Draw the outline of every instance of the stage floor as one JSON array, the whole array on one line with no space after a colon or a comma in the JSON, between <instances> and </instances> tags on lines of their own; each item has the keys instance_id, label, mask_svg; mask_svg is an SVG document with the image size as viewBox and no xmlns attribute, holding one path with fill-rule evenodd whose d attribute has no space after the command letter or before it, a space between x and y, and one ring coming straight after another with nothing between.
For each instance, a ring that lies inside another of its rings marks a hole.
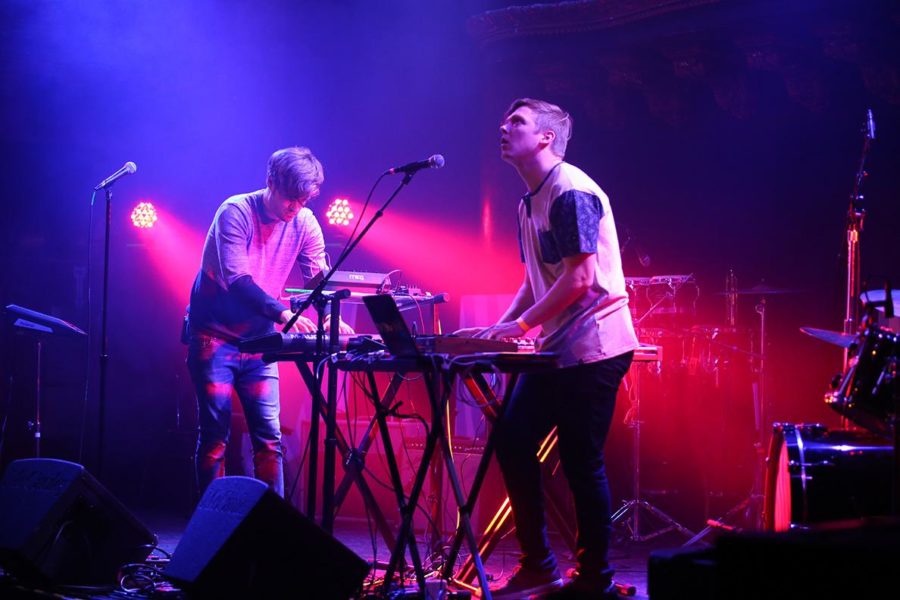
<instances>
[{"instance_id":1,"label":"stage floor","mask_svg":"<svg viewBox=\"0 0 900 600\"><path fill-rule=\"evenodd\" d=\"M626 527L616 525L610 551L610 560L616 571L615 581L620 584L620 593L639 600L648 599L647 578L648 557L653 550L678 548L687 541L685 535L672 531L639 543L629 539ZM0 572L0 598L48 598L83 600L136 600L165 597L177 600L189 600L190 596L169 585L154 572L151 576L155 583L145 590L113 588L114 581L101 587L57 587L53 589L25 584ZM385 567L390 559L391 549L380 535L372 530L364 519L340 517L335 522L333 537L364 560L377 566L367 579L360 596L354 596L353 600L382 598L380 587L369 583L383 576ZM147 562L153 570L165 567L165 557L175 553L188 524L189 516L156 510L137 510L132 514L158 537L158 549ZM485 561L485 571L492 587L501 585L512 573L518 562L518 544L511 533L500 541ZM297 582L287 597L315 598L318 586L314 575L300 565L290 579ZM417 546L426 572L440 561L440 552L428 553L429 544L446 551L450 541L442 538L435 543L416 532ZM561 537L551 530L550 538L564 575L574 567L574 559ZM415 576L409 572L402 588L408 593L395 593L388 597L395 599L415 597ZM461 565L469 552L464 548L456 565ZM701 541L711 543L714 533ZM464 591L451 585L449 591ZM444 598L465 597L447 594ZM653 524L645 522L642 528Z\"/></svg>"},{"instance_id":2,"label":"stage floor","mask_svg":"<svg viewBox=\"0 0 900 600\"><path fill-rule=\"evenodd\" d=\"M610 552L610 559L616 571L615 580L628 586L633 586L636 600L647 600L647 559L652 550L678 547L686 541L685 537L675 532L666 533L651 540L638 543L625 538L625 530L617 526ZM374 542L368 524L360 519L337 518L333 536L366 561L376 561L381 564L388 563L391 550L376 532ZM147 513L138 515L159 538L160 548L173 553L187 524L187 519L159 513ZM511 534L501 541L485 562L486 572L492 583L499 584L510 575L517 563L518 545ZM551 541L557 554L563 573L574 566L573 557L561 538L551 531ZM425 563L425 544L420 534L417 539ZM379 570L375 576L380 576L384 572ZM412 578L410 585L415 584Z\"/></svg>"}]
</instances>

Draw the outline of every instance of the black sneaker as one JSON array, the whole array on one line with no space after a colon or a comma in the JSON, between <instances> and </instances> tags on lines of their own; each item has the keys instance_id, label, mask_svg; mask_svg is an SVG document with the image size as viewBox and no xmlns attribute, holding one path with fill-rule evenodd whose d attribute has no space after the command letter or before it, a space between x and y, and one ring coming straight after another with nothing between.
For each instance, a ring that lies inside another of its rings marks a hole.
<instances>
[{"instance_id":1,"label":"black sneaker","mask_svg":"<svg viewBox=\"0 0 900 600\"><path fill-rule=\"evenodd\" d=\"M557 568L547 571L537 571L525 569L520 564L503 586L495 589L490 590L492 597L497 600L503 600L526 599L562 588L563 580Z\"/></svg>"}]
</instances>

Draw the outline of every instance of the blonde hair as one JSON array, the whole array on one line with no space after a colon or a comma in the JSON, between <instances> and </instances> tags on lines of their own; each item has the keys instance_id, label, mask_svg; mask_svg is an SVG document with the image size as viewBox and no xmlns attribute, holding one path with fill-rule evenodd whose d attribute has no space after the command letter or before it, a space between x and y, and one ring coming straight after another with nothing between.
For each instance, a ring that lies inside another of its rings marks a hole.
<instances>
[{"instance_id":1,"label":"blonde hair","mask_svg":"<svg viewBox=\"0 0 900 600\"><path fill-rule=\"evenodd\" d=\"M324 180L324 172L321 164L308 148L302 147L290 147L275 151L269 158L267 168L267 178L271 180L278 191L289 198L295 198L303 196L316 197L319 192L319 188Z\"/></svg>"},{"instance_id":2,"label":"blonde hair","mask_svg":"<svg viewBox=\"0 0 900 600\"><path fill-rule=\"evenodd\" d=\"M529 98L519 98L511 104L505 115L507 117L519 108L524 107L531 109L534 114L537 127L541 130L550 130L554 132L555 138L551 145L551 150L557 157L564 158L568 142L572 136L573 120L569 114L557 105L541 100Z\"/></svg>"}]
</instances>

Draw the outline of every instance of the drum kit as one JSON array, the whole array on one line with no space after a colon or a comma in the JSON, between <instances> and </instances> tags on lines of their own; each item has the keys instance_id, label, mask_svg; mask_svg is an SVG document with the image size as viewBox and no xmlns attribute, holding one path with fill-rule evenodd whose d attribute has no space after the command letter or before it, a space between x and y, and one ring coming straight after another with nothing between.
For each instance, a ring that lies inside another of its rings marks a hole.
<instances>
[{"instance_id":1,"label":"drum kit","mask_svg":"<svg viewBox=\"0 0 900 600\"><path fill-rule=\"evenodd\" d=\"M741 477L733 473L736 459L748 467L754 463L753 487L749 496L719 519L711 520L717 523L741 515L746 522L757 524L761 521L763 480L764 440L767 436L763 428L766 403L763 383L765 379L766 302L769 296L794 293L798 290L773 287L763 283L749 288L738 288L733 272L728 274L725 293L727 304L727 323L714 326L696 325L695 304L700 292L692 275L659 276L650 278L627 278L631 307L640 340L665 348L662 370L670 373L664 388L675 386L676 395L685 399L677 411L682 413L700 409L704 399L715 397L729 405L713 415L703 408L705 422L716 421L717 432L732 438L723 442L733 448L741 446L740 457L730 456L732 463L707 457L693 484L702 486L705 506L712 497L727 497L739 482L751 483L745 476L751 471L740 469ZM636 485L634 498L627 501L614 516L613 522L622 521L629 525L629 539L641 541L674 529L691 538L689 543L699 540L714 529L714 524L695 534L640 496ZM759 330L754 334L751 329L737 326L737 298L749 298L756 301L755 310L759 318ZM657 420L665 421L650 434L658 448L665 444L668 431L661 430L672 425L671 415L658 413ZM657 531L640 531L636 525L638 508L653 516L653 521L662 525ZM682 437L679 443L662 454L672 458L671 450L682 453L679 458L695 464L696 455L686 448ZM637 440L640 420L626 418L626 424L633 429ZM636 413L639 394L632 393L629 414ZM640 464L639 452L640 444L635 443L635 465ZM632 387L637 389L638 373L632 375ZM751 407L744 404L745 396L752 396ZM634 481L640 476L635 466ZM682 480L678 482L683 489L687 484ZM688 399L699 393L697 400ZM747 489L740 484L741 493ZM686 494L695 491L682 489Z\"/></svg>"},{"instance_id":2,"label":"drum kit","mask_svg":"<svg viewBox=\"0 0 900 600\"><path fill-rule=\"evenodd\" d=\"M825 395L825 402L854 425L832 431L821 425L775 424L767 464L764 528L777 531L801 528L828 521L844 520L896 513L896 499L900 469L895 461L898 456L900 393L896 375L900 344L895 315L900 311L900 293L888 289L862 293L860 300L867 313L856 335L811 328L800 328L803 332L819 340L846 349L848 360L843 373L834 379L831 390Z\"/></svg>"},{"instance_id":3,"label":"drum kit","mask_svg":"<svg viewBox=\"0 0 900 600\"><path fill-rule=\"evenodd\" d=\"M775 424L767 464L764 527L771 530L803 529L819 523L900 513L900 387L897 382L897 361L900 354L899 331L900 294L886 284L883 290L862 291L860 285L860 243L866 211L862 187L867 176L866 161L875 137L875 122L870 108L862 128L863 146L846 215L846 284L844 328L841 332L801 327L803 333L844 349L843 372L832 382L832 388L825 396L825 403L842 415L842 428L831 432L819 425ZM863 319L857 318L861 307L864 312Z\"/></svg>"},{"instance_id":4,"label":"drum kit","mask_svg":"<svg viewBox=\"0 0 900 600\"><path fill-rule=\"evenodd\" d=\"M900 413L900 388L896 380L900 338L900 291L875 290L862 293L858 300L866 313L856 334L802 326L801 332L845 351L845 368L835 379L824 401L845 420L840 428L831 430L822 424L771 423L766 417L766 302L798 290L761 284L739 289L733 274L729 274L725 289L728 324L715 327L692 325L697 290L692 275L629 279L630 302L641 340L666 348L667 364L676 364L685 375L712 375L716 384L724 360L726 377L731 377L726 361L745 362L752 367L753 393L753 445L755 452L752 489L746 498L689 540L692 544L717 528L733 529L729 522L739 521L750 527L776 531L807 528L818 523L889 514L897 508L892 506L892 495L900 491L900 466L895 461L899 436L897 424ZM755 335L735 326L738 298L754 298L758 321ZM662 515L663 529L690 533L667 515ZM658 510L636 495L634 500L659 517ZM647 539L659 532L652 532L641 537Z\"/></svg>"}]
</instances>

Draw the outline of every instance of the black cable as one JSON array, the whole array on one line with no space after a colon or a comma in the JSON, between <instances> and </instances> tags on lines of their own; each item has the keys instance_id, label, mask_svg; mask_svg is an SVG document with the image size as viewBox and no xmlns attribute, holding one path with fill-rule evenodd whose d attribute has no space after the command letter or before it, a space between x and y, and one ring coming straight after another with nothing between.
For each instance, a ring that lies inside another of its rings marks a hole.
<instances>
[{"instance_id":1,"label":"black cable","mask_svg":"<svg viewBox=\"0 0 900 600\"><path fill-rule=\"evenodd\" d=\"M293 484L289 487L290 491L286 495L286 500L293 505L293 496L296 491L296 487L301 477L302 469L307 457L310 448L311 440L311 436L307 434L304 449L299 460L297 472Z\"/></svg>"},{"instance_id":2,"label":"black cable","mask_svg":"<svg viewBox=\"0 0 900 600\"><path fill-rule=\"evenodd\" d=\"M354 238L365 213L370 203L373 193L380 182L388 173L383 173L374 183L367 196L359 216L356 220L354 227L348 237L344 247L341 251L338 262L340 262L344 255L346 253L351 242Z\"/></svg>"},{"instance_id":3,"label":"black cable","mask_svg":"<svg viewBox=\"0 0 900 600\"><path fill-rule=\"evenodd\" d=\"M79 463L84 464L84 447L90 384L91 362L90 358L93 338L92 333L93 310L92 305L92 265L93 229L93 209L95 202L96 190L92 193L89 208L89 224L87 246L86 290L87 300L86 349L84 391L82 403L82 414L79 438L79 448L78 453Z\"/></svg>"}]
</instances>

